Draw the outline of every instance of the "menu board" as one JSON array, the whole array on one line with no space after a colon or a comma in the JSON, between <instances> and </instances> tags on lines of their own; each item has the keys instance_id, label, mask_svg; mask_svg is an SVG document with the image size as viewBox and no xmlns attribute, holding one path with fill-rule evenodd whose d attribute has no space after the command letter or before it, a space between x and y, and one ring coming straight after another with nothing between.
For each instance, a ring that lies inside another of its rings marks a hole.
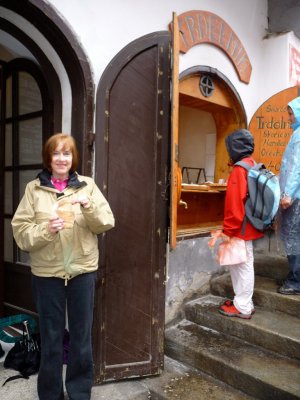
<instances>
[{"instance_id":1,"label":"menu board","mask_svg":"<svg viewBox=\"0 0 300 400\"><path fill-rule=\"evenodd\" d=\"M266 168L277 174L279 174L282 157L289 140L292 133L292 129L288 120L287 106L290 101L299 96L298 91L298 87L296 86L284 90L274 95L261 105L255 113L250 121L249 128L254 137L255 143L255 148L253 156L256 162L261 162L265 164Z\"/></svg>"}]
</instances>

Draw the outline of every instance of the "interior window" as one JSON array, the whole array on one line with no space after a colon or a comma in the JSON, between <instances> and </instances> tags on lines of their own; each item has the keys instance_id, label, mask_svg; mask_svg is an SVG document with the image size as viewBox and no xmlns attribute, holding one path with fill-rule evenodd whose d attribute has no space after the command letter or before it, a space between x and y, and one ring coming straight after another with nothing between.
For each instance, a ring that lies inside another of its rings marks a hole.
<instances>
[{"instance_id":1,"label":"interior window","mask_svg":"<svg viewBox=\"0 0 300 400\"><path fill-rule=\"evenodd\" d=\"M184 106L180 106L180 110L179 121L180 122L179 129L179 162L182 172L182 183L195 184L203 183L206 181L214 181L215 165L216 139L216 125L214 120L212 114L205 111Z\"/></svg>"}]
</instances>

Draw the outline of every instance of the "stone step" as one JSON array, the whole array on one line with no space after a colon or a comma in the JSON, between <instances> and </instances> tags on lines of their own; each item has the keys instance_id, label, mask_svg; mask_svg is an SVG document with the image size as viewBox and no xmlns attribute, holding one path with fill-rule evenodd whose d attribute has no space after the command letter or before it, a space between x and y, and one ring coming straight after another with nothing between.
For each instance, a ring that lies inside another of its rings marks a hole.
<instances>
[{"instance_id":1,"label":"stone step","mask_svg":"<svg viewBox=\"0 0 300 400\"><path fill-rule=\"evenodd\" d=\"M254 400L256 399L231 387L223 382L219 381L192 367L184 365L178 361L165 356L164 372L159 377L151 377L143 379L143 385L146 387L149 394L149 399L154 400L225 400Z\"/></svg>"},{"instance_id":2,"label":"stone step","mask_svg":"<svg viewBox=\"0 0 300 400\"><path fill-rule=\"evenodd\" d=\"M277 292L278 285L274 279L255 275L255 287L253 299L255 306L262 307L270 310L281 311L290 315L300 318L300 295L282 295ZM211 281L211 293L223 297L233 298L233 291L229 273L224 273L224 274L213 277Z\"/></svg>"},{"instance_id":3,"label":"stone step","mask_svg":"<svg viewBox=\"0 0 300 400\"><path fill-rule=\"evenodd\" d=\"M186 304L185 309L185 313L186 319L198 324L247 341L251 343L292 358L300 359L300 319L296 317L277 311L271 311L260 308L256 308L256 312L251 320L245 320L238 318L232 318L221 315L218 311L219 305L223 303L225 299L221 297L211 295L207 295Z\"/></svg>"},{"instance_id":4,"label":"stone step","mask_svg":"<svg viewBox=\"0 0 300 400\"><path fill-rule=\"evenodd\" d=\"M283 312L296 317L300 318L300 295L282 295L277 292L277 289L279 286L275 280L268 278L260 276L256 276L255 279L256 280L255 285L254 295L253 297L254 303L261 307L271 310L275 310Z\"/></svg>"},{"instance_id":5,"label":"stone step","mask_svg":"<svg viewBox=\"0 0 300 400\"><path fill-rule=\"evenodd\" d=\"M167 329L165 337L165 347L167 355L193 367L203 371L215 378L222 381L247 394L261 400L300 400L300 362L250 344L242 340L196 324L190 321L184 320L179 323Z\"/></svg>"},{"instance_id":6,"label":"stone step","mask_svg":"<svg viewBox=\"0 0 300 400\"><path fill-rule=\"evenodd\" d=\"M259 254L255 254L254 263L255 271L256 275L264 276L267 277L272 278L276 280L281 280L285 279L288 273L289 269L288 265L287 258L282 256L266 256L265 254L261 255Z\"/></svg>"}]
</instances>

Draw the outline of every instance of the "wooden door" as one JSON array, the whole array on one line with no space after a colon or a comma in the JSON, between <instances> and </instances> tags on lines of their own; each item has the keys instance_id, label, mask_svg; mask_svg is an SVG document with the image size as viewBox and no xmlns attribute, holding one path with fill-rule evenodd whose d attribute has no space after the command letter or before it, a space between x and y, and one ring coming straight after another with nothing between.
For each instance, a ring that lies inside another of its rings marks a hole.
<instances>
[{"instance_id":1,"label":"wooden door","mask_svg":"<svg viewBox=\"0 0 300 400\"><path fill-rule=\"evenodd\" d=\"M95 383L105 381L160 373L163 366L164 342L165 277L168 216L168 202L170 91L170 37L168 32L157 32L141 38L130 44L114 58L103 73L97 93L95 158L95 173L96 181L111 205L116 221L116 227L101 238L100 249L101 259L96 297L94 328Z\"/></svg>"}]
</instances>

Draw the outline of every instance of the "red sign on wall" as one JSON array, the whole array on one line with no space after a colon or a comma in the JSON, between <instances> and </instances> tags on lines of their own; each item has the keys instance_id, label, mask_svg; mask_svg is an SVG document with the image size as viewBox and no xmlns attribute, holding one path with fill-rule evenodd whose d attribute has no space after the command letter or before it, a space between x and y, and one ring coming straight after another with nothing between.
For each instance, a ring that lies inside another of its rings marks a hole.
<instances>
[{"instance_id":1,"label":"red sign on wall","mask_svg":"<svg viewBox=\"0 0 300 400\"><path fill-rule=\"evenodd\" d=\"M252 65L245 49L242 43L231 27L221 18L217 15L210 12L192 10L178 15L178 22L180 38L180 52L185 53L194 46L203 43L208 43L216 46L226 53L233 64L238 74L240 80L246 83L249 83L252 70ZM172 29L172 24L170 24L170 28Z\"/></svg>"},{"instance_id":2,"label":"red sign on wall","mask_svg":"<svg viewBox=\"0 0 300 400\"><path fill-rule=\"evenodd\" d=\"M300 85L300 52L294 47L290 45L290 82L293 86L296 85Z\"/></svg>"}]
</instances>

